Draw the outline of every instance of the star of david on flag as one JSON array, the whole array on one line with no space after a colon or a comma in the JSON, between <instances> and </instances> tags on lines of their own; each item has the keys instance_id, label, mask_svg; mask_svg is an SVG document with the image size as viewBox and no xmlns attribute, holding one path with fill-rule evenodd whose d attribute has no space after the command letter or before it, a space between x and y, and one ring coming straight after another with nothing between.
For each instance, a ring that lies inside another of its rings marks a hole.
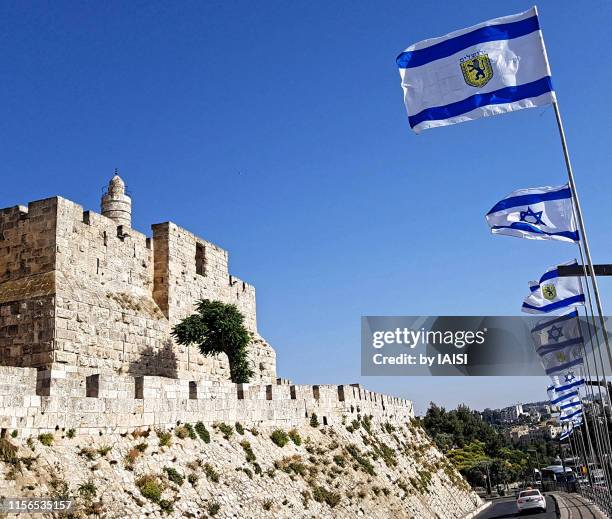
<instances>
[{"instance_id":1,"label":"star of david on flag","mask_svg":"<svg viewBox=\"0 0 612 519\"><path fill-rule=\"evenodd\" d=\"M531 329L531 334L537 354L543 354L562 350L569 346L583 344L583 338L581 332L578 313L577 310L572 310L567 313L560 316L541 320Z\"/></svg>"},{"instance_id":2,"label":"star of david on flag","mask_svg":"<svg viewBox=\"0 0 612 519\"><path fill-rule=\"evenodd\" d=\"M512 192L494 206L485 216L492 233L536 240L553 240L571 242L579 242L579 236L574 216L572 194L568 184L562 186L521 189Z\"/></svg>"},{"instance_id":3,"label":"star of david on flag","mask_svg":"<svg viewBox=\"0 0 612 519\"><path fill-rule=\"evenodd\" d=\"M550 403L555 406L559 406L573 398L579 397L579 389L585 385L585 380L581 377L576 377L574 370L568 370L568 372L561 376L552 376L552 384L548 386L547 391Z\"/></svg>"},{"instance_id":4,"label":"star of david on flag","mask_svg":"<svg viewBox=\"0 0 612 519\"><path fill-rule=\"evenodd\" d=\"M534 212L529 206L527 211L520 211L520 221L533 224L534 225L543 224L542 217L543 211Z\"/></svg>"},{"instance_id":5,"label":"star of david on flag","mask_svg":"<svg viewBox=\"0 0 612 519\"><path fill-rule=\"evenodd\" d=\"M550 376L557 375L561 377L572 376L576 367L583 364L584 343L578 319L578 312L574 310L564 315L551 319L542 320L530 331L536 351L545 370L546 374ZM572 380L568 378L566 382Z\"/></svg>"}]
</instances>

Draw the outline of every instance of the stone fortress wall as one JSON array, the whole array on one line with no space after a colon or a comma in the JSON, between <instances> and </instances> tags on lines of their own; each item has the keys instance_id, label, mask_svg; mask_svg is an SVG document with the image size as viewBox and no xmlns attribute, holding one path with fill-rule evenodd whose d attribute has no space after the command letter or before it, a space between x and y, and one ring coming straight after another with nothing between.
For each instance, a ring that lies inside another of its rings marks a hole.
<instances>
[{"instance_id":1,"label":"stone fortress wall","mask_svg":"<svg viewBox=\"0 0 612 519\"><path fill-rule=\"evenodd\" d=\"M21 436L55 429L76 429L81 434L120 431L141 427L172 427L178 422L238 421L266 425L304 425L315 412L324 424L334 425L353 415L372 415L374 420L408 421L413 415L411 402L367 391L358 385L318 386L293 385L276 377L275 351L257 332L255 288L228 272L228 252L170 222L154 224L151 238L131 228L131 200L120 177L114 175L102 200L102 214L84 210L82 206L58 196L0 210L0 426L5 434L9 429L21 431ZM195 310L195 301L206 298L236 304L253 336L248 355L255 373L251 386L230 383L227 356L203 357L195 347L176 345L171 336L172 327Z\"/></svg>"},{"instance_id":2,"label":"stone fortress wall","mask_svg":"<svg viewBox=\"0 0 612 519\"><path fill-rule=\"evenodd\" d=\"M0 367L0 428L3 434L17 430L25 437L44 432L75 429L76 434L94 436L104 433L119 433L128 432L140 427L172 428L178 423L193 423L201 421L207 424L218 422L234 423L238 420L245 425L278 426L293 427L307 424L314 412L322 425L338 425L352 421L359 414L363 416L372 415L373 423L390 422L407 423L414 415L411 401L368 391L358 384L344 385L295 385L279 378L275 384L257 385L208 380L194 381L154 376L133 376L101 373L84 377L77 367L69 367L65 370L37 370L33 368Z\"/></svg>"},{"instance_id":3,"label":"stone fortress wall","mask_svg":"<svg viewBox=\"0 0 612 519\"><path fill-rule=\"evenodd\" d=\"M52 360L54 334L55 280L55 200L48 201L31 203L28 207L16 206L0 210L0 364L19 366L47 366Z\"/></svg>"}]
</instances>

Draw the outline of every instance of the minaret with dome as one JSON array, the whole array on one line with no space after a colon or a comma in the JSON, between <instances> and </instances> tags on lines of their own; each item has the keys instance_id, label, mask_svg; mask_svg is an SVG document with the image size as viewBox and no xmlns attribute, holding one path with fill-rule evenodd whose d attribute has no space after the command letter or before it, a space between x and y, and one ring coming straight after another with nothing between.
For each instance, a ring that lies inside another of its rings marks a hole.
<instances>
[{"instance_id":1,"label":"minaret with dome","mask_svg":"<svg viewBox=\"0 0 612 519\"><path fill-rule=\"evenodd\" d=\"M102 215L114 220L120 225L131 227L131 197L126 194L125 183L116 170L108 185L107 192L102 196L101 203L101 211Z\"/></svg>"}]
</instances>

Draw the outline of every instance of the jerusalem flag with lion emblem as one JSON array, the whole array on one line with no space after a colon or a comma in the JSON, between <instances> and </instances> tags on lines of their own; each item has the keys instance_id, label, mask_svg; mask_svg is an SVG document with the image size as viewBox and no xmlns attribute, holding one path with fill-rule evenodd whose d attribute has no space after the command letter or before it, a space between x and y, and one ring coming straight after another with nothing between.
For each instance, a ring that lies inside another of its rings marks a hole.
<instances>
[{"instance_id":1,"label":"jerusalem flag with lion emblem","mask_svg":"<svg viewBox=\"0 0 612 519\"><path fill-rule=\"evenodd\" d=\"M569 308L584 305L585 299L581 283L579 277L559 277L557 267L555 266L548 269L538 282L533 281L529 283L531 294L525 298L522 307L522 312L533 314L539 314L560 311L565 311ZM562 265L576 265L578 261L574 260Z\"/></svg>"},{"instance_id":2,"label":"jerusalem flag with lion emblem","mask_svg":"<svg viewBox=\"0 0 612 519\"><path fill-rule=\"evenodd\" d=\"M425 40L410 46L396 58L411 128L417 133L424 129L454 124L479 118L552 103L555 99L548 62L538 19L537 8L533 8L523 13L495 19L436 38Z\"/></svg>"}]
</instances>

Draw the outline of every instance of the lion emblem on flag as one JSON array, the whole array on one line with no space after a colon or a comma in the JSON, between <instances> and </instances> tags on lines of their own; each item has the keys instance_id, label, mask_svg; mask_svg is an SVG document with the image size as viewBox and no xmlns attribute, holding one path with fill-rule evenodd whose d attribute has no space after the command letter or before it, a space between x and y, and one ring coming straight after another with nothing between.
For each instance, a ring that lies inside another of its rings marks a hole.
<instances>
[{"instance_id":1,"label":"lion emblem on flag","mask_svg":"<svg viewBox=\"0 0 612 519\"><path fill-rule=\"evenodd\" d=\"M542 293L545 299L550 300L551 300L555 299L557 295L555 286L552 284L548 284L550 285L543 285L542 288Z\"/></svg>"},{"instance_id":2,"label":"lion emblem on flag","mask_svg":"<svg viewBox=\"0 0 612 519\"><path fill-rule=\"evenodd\" d=\"M481 51L480 52L468 55L460 60L460 66L466 84L475 87L481 87L487 84L493 76L493 69L488 55Z\"/></svg>"}]
</instances>

